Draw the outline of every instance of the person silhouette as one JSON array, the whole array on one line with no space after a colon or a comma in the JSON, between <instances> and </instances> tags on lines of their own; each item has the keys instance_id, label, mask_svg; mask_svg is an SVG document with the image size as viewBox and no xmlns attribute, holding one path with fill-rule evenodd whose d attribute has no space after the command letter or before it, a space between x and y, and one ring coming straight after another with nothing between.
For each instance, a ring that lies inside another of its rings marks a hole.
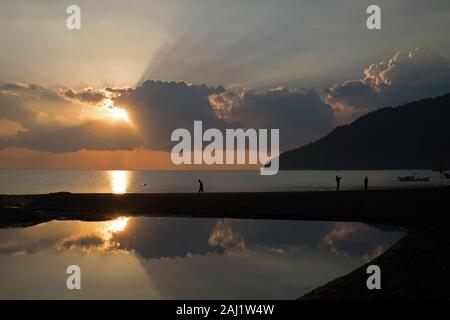
<instances>
[{"instance_id":1,"label":"person silhouette","mask_svg":"<svg viewBox=\"0 0 450 320\"><path fill-rule=\"evenodd\" d=\"M198 181L199 185L199 189L198 193L204 193L204 189L203 182L199 179Z\"/></svg>"},{"instance_id":2,"label":"person silhouette","mask_svg":"<svg viewBox=\"0 0 450 320\"><path fill-rule=\"evenodd\" d=\"M336 191L339 191L340 189L340 182L342 178L343 177L341 177L337 175L336 176Z\"/></svg>"},{"instance_id":3,"label":"person silhouette","mask_svg":"<svg viewBox=\"0 0 450 320\"><path fill-rule=\"evenodd\" d=\"M364 181L364 185L365 191L368 191L368 186L369 178L366 176L365 175Z\"/></svg>"}]
</instances>

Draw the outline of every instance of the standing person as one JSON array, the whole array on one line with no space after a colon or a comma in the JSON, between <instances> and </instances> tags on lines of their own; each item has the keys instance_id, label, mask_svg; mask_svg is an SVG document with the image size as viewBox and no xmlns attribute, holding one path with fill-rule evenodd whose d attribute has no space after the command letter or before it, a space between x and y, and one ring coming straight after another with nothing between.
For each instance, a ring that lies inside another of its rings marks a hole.
<instances>
[{"instance_id":1,"label":"standing person","mask_svg":"<svg viewBox=\"0 0 450 320\"><path fill-rule=\"evenodd\" d=\"M340 189L340 182L342 178L340 176L336 175L336 191L339 191Z\"/></svg>"},{"instance_id":2,"label":"standing person","mask_svg":"<svg viewBox=\"0 0 450 320\"><path fill-rule=\"evenodd\" d=\"M366 176L365 175L364 182L364 186L366 193L368 190L368 186L369 178Z\"/></svg>"},{"instance_id":3,"label":"standing person","mask_svg":"<svg viewBox=\"0 0 450 320\"><path fill-rule=\"evenodd\" d=\"M198 181L199 185L199 189L198 193L204 193L204 189L203 182L199 179Z\"/></svg>"}]
</instances>

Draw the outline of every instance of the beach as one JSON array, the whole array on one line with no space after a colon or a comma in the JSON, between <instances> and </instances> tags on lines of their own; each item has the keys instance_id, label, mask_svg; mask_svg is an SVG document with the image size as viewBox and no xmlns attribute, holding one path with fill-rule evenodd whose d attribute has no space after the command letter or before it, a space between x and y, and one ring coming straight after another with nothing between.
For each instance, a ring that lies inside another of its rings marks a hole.
<instances>
[{"instance_id":1,"label":"beach","mask_svg":"<svg viewBox=\"0 0 450 320\"><path fill-rule=\"evenodd\" d=\"M110 219L125 215L132 216L167 217L221 218L296 220L358 222L390 226L401 226L408 230L404 237L380 256L350 273L304 295L301 299L416 299L437 298L448 299L450 295L450 279L447 264L450 259L448 232L449 221L448 204L450 188L429 188L421 189L325 192L212 193L201 194L185 193L169 194L83 194L61 193L42 195L1 195L0 227L27 226L53 220L71 220L98 221ZM366 267L371 264L378 264L382 271L382 290L368 290L366 286Z\"/></svg>"}]
</instances>

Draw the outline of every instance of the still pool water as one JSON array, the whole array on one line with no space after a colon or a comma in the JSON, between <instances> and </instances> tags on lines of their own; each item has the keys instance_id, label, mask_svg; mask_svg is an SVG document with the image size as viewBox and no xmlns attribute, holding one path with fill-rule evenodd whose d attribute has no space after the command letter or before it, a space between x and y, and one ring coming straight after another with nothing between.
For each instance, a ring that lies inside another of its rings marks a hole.
<instances>
[{"instance_id":1,"label":"still pool water","mask_svg":"<svg viewBox=\"0 0 450 320\"><path fill-rule=\"evenodd\" d=\"M383 226L373 226L357 223L213 219L122 217L114 220L101 222L54 221L26 228L0 229L0 299L92 299L293 299L337 277L345 274L383 252L403 235L404 230ZM68 265L78 265L81 269L81 290L70 291L66 287Z\"/></svg>"}]
</instances>

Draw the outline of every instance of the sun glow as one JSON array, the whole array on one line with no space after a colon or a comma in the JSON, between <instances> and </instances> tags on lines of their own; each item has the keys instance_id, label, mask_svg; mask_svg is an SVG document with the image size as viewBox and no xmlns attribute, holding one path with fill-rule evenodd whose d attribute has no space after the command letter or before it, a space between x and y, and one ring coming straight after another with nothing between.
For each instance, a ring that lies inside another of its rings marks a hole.
<instances>
[{"instance_id":1,"label":"sun glow","mask_svg":"<svg viewBox=\"0 0 450 320\"><path fill-rule=\"evenodd\" d=\"M131 123L131 121L126 110L122 108L117 107L113 107L109 109L110 115L112 118L124 121L130 123Z\"/></svg>"},{"instance_id":2,"label":"sun glow","mask_svg":"<svg viewBox=\"0 0 450 320\"><path fill-rule=\"evenodd\" d=\"M123 121L131 124L131 120L127 111L127 110L119 106L114 105L114 101L110 98L105 98L97 105L98 109L101 113L101 117L103 118L107 118L115 120Z\"/></svg>"}]
</instances>

